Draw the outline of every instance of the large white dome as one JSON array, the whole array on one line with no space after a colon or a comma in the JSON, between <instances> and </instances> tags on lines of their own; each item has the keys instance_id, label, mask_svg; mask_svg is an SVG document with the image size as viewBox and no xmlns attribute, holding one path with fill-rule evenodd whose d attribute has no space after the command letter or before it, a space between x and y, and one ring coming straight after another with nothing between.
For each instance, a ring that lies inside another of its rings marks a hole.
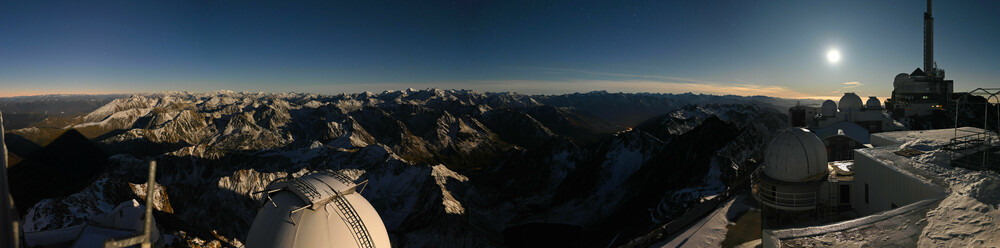
<instances>
[{"instance_id":1,"label":"large white dome","mask_svg":"<svg viewBox=\"0 0 1000 248\"><path fill-rule=\"evenodd\" d=\"M765 156L765 163L764 173L768 176L774 179L787 182L800 182L813 181L821 178L828 174L827 159L827 152L825 147L821 140L815 135L807 131L800 128L789 128L779 133L771 142L767 148Z\"/></svg>"},{"instance_id":2,"label":"large white dome","mask_svg":"<svg viewBox=\"0 0 1000 248\"><path fill-rule=\"evenodd\" d=\"M859 96L854 93L845 93L843 97L840 100L838 105L841 112L848 111L858 111L863 108L862 101Z\"/></svg>"},{"instance_id":3,"label":"large white dome","mask_svg":"<svg viewBox=\"0 0 1000 248\"><path fill-rule=\"evenodd\" d=\"M834 101L830 100L827 100L823 102L821 109L821 114L824 116L835 116L837 111L837 105Z\"/></svg>"},{"instance_id":4,"label":"large white dome","mask_svg":"<svg viewBox=\"0 0 1000 248\"><path fill-rule=\"evenodd\" d=\"M380 217L371 204L355 191L357 186L353 181L339 174L328 172L320 172L289 180L278 180L270 184L265 190L260 208L247 237L246 247L253 248L286 247L290 248L301 247L391 247L386 229Z\"/></svg>"},{"instance_id":5,"label":"large white dome","mask_svg":"<svg viewBox=\"0 0 1000 248\"><path fill-rule=\"evenodd\" d=\"M878 98L874 96L870 96L868 100L866 102L866 109L871 109L875 110L882 109L881 103Z\"/></svg>"}]
</instances>

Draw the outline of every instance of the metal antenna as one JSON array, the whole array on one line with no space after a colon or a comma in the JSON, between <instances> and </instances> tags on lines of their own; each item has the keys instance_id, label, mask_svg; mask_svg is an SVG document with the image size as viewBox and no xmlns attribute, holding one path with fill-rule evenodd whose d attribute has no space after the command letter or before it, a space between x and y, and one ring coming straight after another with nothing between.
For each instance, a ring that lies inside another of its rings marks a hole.
<instances>
[{"instance_id":1,"label":"metal antenna","mask_svg":"<svg viewBox=\"0 0 1000 248\"><path fill-rule=\"evenodd\" d=\"M151 235L153 226L152 209L154 195L156 163L155 161L150 161L147 185L144 225L142 233L137 236L123 238L119 239L109 238L104 241L104 248L122 248L137 245L141 245L142 248L150 248L152 245Z\"/></svg>"},{"instance_id":2,"label":"metal antenna","mask_svg":"<svg viewBox=\"0 0 1000 248\"><path fill-rule=\"evenodd\" d=\"M929 76L936 74L935 69L934 63L933 40L933 29L932 4L931 0L927 0L927 11L924 15L924 72Z\"/></svg>"}]
</instances>

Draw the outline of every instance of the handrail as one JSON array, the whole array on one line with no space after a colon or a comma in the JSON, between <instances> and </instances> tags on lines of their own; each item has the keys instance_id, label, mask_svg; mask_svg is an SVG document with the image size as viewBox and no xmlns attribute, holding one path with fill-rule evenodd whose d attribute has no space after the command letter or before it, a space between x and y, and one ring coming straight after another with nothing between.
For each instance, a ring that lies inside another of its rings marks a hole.
<instances>
[{"instance_id":1,"label":"handrail","mask_svg":"<svg viewBox=\"0 0 1000 248\"><path fill-rule=\"evenodd\" d=\"M311 201L317 201L315 200L321 197L321 195L315 187L309 183L305 182L305 180L293 180L293 185L297 188Z\"/></svg>"},{"instance_id":2,"label":"handrail","mask_svg":"<svg viewBox=\"0 0 1000 248\"><path fill-rule=\"evenodd\" d=\"M816 192L795 193L779 192L769 190L758 187L758 198L766 202L780 206L795 207L802 207L811 206L816 204Z\"/></svg>"},{"instance_id":3,"label":"handrail","mask_svg":"<svg viewBox=\"0 0 1000 248\"><path fill-rule=\"evenodd\" d=\"M338 172L328 172L327 174L331 175L332 177L336 179L342 183L346 185L350 185L353 184L353 180Z\"/></svg>"},{"instance_id":4,"label":"handrail","mask_svg":"<svg viewBox=\"0 0 1000 248\"><path fill-rule=\"evenodd\" d=\"M774 205L780 207L809 207L817 205L817 193L813 191L809 192L782 192L768 189L759 185L760 179L760 174L764 166L760 166L751 174L751 190L754 196L758 201Z\"/></svg>"}]
</instances>

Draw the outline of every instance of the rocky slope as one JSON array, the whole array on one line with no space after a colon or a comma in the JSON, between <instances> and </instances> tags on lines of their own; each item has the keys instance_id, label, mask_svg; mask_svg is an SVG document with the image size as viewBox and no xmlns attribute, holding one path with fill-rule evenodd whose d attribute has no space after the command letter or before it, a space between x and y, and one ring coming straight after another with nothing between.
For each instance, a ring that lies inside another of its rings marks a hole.
<instances>
[{"instance_id":1,"label":"rocky slope","mask_svg":"<svg viewBox=\"0 0 1000 248\"><path fill-rule=\"evenodd\" d=\"M394 244L401 246L495 247L518 246L538 233L588 246L608 244L621 232L620 240L683 214L686 205L723 191L735 176L751 170L760 156L760 149L786 118L771 107L757 107L761 99L686 95L612 94L602 92L557 96L531 96L516 94L430 89L335 95L239 93L235 92L190 93L180 92L140 95L117 99L74 121L67 127L100 134L91 140L110 156L101 175L80 192L43 200L24 211L27 231L52 229L75 224L126 199L145 197L135 185L145 182L145 159L158 160L157 182L163 187L156 217L163 229L190 243L194 240L218 240L233 246L243 240L257 210L260 191L273 179L300 176L316 170L338 170L359 181L369 181L362 193L379 212ZM626 132L625 122L597 106L614 106L637 109L625 115L655 117ZM722 103L706 104L704 99L723 99ZM649 103L671 102L667 107ZM32 132L18 132L29 137Z\"/></svg>"}]
</instances>

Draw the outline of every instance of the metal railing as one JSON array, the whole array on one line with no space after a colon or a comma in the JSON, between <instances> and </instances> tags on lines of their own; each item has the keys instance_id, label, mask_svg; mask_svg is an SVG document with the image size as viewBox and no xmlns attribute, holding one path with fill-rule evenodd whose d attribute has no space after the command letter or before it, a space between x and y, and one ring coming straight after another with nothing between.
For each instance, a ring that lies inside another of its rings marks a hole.
<instances>
[{"instance_id":1,"label":"metal railing","mask_svg":"<svg viewBox=\"0 0 1000 248\"><path fill-rule=\"evenodd\" d=\"M990 131L984 131L967 135L959 136L951 139L949 143L943 146L942 149L948 151L951 156L951 166L964 167L974 169L985 169L1000 170L1000 159L994 155L1000 148L996 143L1000 143L1000 138L997 134Z\"/></svg>"},{"instance_id":2,"label":"metal railing","mask_svg":"<svg viewBox=\"0 0 1000 248\"><path fill-rule=\"evenodd\" d=\"M990 133L975 133L967 135L958 136L954 138L950 139L950 142L941 148L945 150L958 151L977 148L981 147L987 144L988 140L996 138Z\"/></svg>"},{"instance_id":3,"label":"metal railing","mask_svg":"<svg viewBox=\"0 0 1000 248\"><path fill-rule=\"evenodd\" d=\"M335 193L337 194L333 202L336 207L344 214L344 218L348 225L352 230L360 247L368 247L370 248L375 246L373 241L366 227L358 214L351 204L339 193Z\"/></svg>"},{"instance_id":4,"label":"metal railing","mask_svg":"<svg viewBox=\"0 0 1000 248\"><path fill-rule=\"evenodd\" d=\"M761 175L764 165L755 170L751 176L751 190L754 196L759 202L778 208L782 208L796 210L813 209L817 204L817 192L813 191L805 192L783 192L779 190L772 190L765 187L761 187Z\"/></svg>"},{"instance_id":5,"label":"metal railing","mask_svg":"<svg viewBox=\"0 0 1000 248\"><path fill-rule=\"evenodd\" d=\"M346 185L350 185L354 183L351 179L339 172L326 172L329 174L334 178Z\"/></svg>"},{"instance_id":6,"label":"metal railing","mask_svg":"<svg viewBox=\"0 0 1000 248\"><path fill-rule=\"evenodd\" d=\"M292 180L294 186L300 190L309 200L311 202L322 197L322 196L315 187L311 184L305 181L305 179Z\"/></svg>"},{"instance_id":7,"label":"metal railing","mask_svg":"<svg viewBox=\"0 0 1000 248\"><path fill-rule=\"evenodd\" d=\"M955 135L951 142L942 148L950 152L952 158L951 165L974 169L985 169L1000 171L1000 156L995 155L1000 149L998 133L1000 129L1000 88L978 88L967 93L959 95L954 102L955 107L954 118ZM982 127L977 130L970 131L959 128L961 126ZM983 110L981 117L972 113L979 107ZM980 126L978 117L983 118Z\"/></svg>"}]
</instances>

